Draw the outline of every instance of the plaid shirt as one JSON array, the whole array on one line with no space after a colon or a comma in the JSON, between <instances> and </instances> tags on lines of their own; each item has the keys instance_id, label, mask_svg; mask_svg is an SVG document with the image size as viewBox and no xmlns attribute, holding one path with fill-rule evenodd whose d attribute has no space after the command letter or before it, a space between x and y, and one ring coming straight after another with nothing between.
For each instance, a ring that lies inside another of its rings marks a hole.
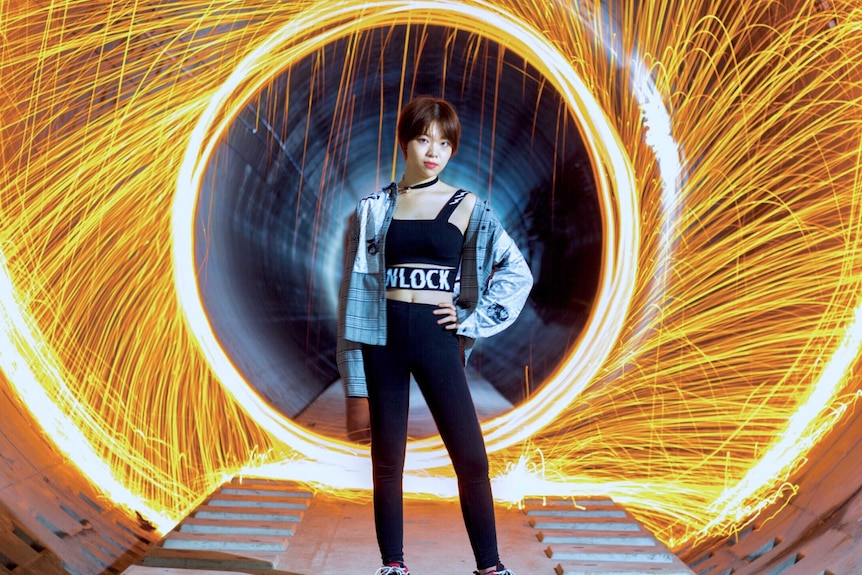
<instances>
[{"instance_id":1,"label":"plaid shirt","mask_svg":"<svg viewBox=\"0 0 862 575\"><path fill-rule=\"evenodd\" d=\"M367 393L361 348L362 344L386 345L385 237L397 203L397 186L394 182L381 190L359 201L350 225L344 271L339 293L337 343L337 363L347 397L366 397ZM455 300L459 326L456 332L463 340L467 356L476 338L491 336L505 329L517 319L531 290L533 279L526 262L514 242L505 231L486 201L477 200L466 231L460 270L460 281L456 283Z\"/></svg>"}]
</instances>

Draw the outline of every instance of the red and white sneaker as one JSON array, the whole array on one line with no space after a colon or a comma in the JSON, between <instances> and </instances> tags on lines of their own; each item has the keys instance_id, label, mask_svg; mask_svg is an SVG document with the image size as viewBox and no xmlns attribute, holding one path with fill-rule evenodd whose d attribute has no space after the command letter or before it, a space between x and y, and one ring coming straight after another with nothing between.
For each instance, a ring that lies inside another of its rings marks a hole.
<instances>
[{"instance_id":1,"label":"red and white sneaker","mask_svg":"<svg viewBox=\"0 0 862 575\"><path fill-rule=\"evenodd\" d=\"M404 563L400 562L392 562L379 568L375 573L375 575L409 575L409 570Z\"/></svg>"}]
</instances>

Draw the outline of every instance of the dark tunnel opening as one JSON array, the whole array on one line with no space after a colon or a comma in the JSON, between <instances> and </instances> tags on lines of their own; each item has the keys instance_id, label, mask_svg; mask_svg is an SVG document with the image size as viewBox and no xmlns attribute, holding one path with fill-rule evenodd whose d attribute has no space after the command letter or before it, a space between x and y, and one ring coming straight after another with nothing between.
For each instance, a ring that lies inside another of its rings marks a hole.
<instances>
[{"instance_id":1,"label":"dark tunnel opening","mask_svg":"<svg viewBox=\"0 0 862 575\"><path fill-rule=\"evenodd\" d=\"M524 312L511 329L478 343L470 363L474 374L485 380L513 406L522 401L552 374L575 346L595 298L601 261L602 224L592 167L577 127L558 92L521 57L486 39L445 27L401 26L371 30L334 42L279 73L239 114L211 160L198 198L196 251L201 297L215 334L238 370L265 400L288 417L295 418L339 378L335 363L337 289L341 272L346 222L358 199L399 177L403 162L393 139L399 107L418 94L442 95L455 105L464 127L459 150L443 174L443 180L490 199L495 211L528 260L536 281Z\"/></svg>"}]
</instances>

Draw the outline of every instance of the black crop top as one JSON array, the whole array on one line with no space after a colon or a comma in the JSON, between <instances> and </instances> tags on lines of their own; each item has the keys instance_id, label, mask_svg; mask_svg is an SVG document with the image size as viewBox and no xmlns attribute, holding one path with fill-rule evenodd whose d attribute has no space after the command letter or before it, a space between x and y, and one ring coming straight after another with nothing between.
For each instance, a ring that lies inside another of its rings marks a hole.
<instances>
[{"instance_id":1,"label":"black crop top","mask_svg":"<svg viewBox=\"0 0 862 575\"><path fill-rule=\"evenodd\" d=\"M407 264L419 264L442 267L457 268L460 262L464 238L459 228L448 221L451 215L468 192L459 189L447 202L434 220L392 219L385 240L385 255L387 268Z\"/></svg>"}]
</instances>

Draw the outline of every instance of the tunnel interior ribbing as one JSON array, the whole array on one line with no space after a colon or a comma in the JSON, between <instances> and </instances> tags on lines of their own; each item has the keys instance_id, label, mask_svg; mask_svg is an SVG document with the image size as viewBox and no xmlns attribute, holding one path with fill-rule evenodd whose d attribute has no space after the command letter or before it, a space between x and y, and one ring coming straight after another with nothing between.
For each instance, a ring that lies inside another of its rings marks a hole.
<instances>
[{"instance_id":1,"label":"tunnel interior ribbing","mask_svg":"<svg viewBox=\"0 0 862 575\"><path fill-rule=\"evenodd\" d=\"M600 264L601 222L592 169L578 129L557 92L523 58L495 43L446 27L403 26L367 31L332 43L277 74L239 113L211 159L198 201L196 246L200 292L211 323L221 343L245 378L266 400L290 418L296 416L339 377L335 363L336 297L341 274L346 222L357 200L386 184L404 168L393 137L399 107L418 94L442 95L457 107L464 131L459 149L443 176L446 181L488 199L527 259L537 281L524 312L511 330L478 344L472 365L514 405L543 383L575 345L594 298Z\"/></svg>"}]
</instances>

